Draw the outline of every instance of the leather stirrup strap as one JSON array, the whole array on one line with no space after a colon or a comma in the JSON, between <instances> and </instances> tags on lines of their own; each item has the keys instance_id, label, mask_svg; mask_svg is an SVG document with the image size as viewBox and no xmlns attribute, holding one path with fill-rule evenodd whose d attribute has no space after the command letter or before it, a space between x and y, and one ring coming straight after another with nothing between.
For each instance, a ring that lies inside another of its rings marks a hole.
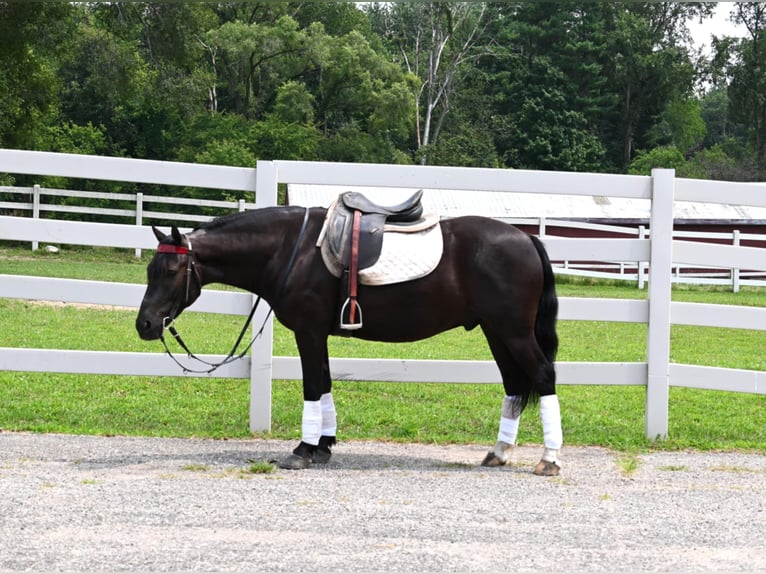
<instances>
[{"instance_id":1,"label":"leather stirrup strap","mask_svg":"<svg viewBox=\"0 0 766 574\"><path fill-rule=\"evenodd\" d=\"M355 209L353 219L352 232L351 255L349 265L349 298L351 302L349 313L349 324L356 324L357 293L358 283L359 242L361 227L361 212Z\"/></svg>"}]
</instances>

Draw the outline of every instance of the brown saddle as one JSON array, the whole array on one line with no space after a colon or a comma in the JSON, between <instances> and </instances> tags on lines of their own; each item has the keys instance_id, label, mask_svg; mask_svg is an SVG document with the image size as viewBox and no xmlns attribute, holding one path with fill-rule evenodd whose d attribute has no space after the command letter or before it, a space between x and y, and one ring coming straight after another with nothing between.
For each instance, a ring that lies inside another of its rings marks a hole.
<instances>
[{"instance_id":1,"label":"brown saddle","mask_svg":"<svg viewBox=\"0 0 766 574\"><path fill-rule=\"evenodd\" d=\"M377 205L359 192L346 192L341 194L328 211L325 223L317 243L334 261L337 267L342 268L341 276L343 292L339 323L340 330L354 330L362 327L362 311L357 299L358 275L359 271L375 264L380 257L385 230L395 226L399 228L417 228L422 222L423 207L421 201L423 190L419 190L404 202L391 206Z\"/></svg>"}]
</instances>

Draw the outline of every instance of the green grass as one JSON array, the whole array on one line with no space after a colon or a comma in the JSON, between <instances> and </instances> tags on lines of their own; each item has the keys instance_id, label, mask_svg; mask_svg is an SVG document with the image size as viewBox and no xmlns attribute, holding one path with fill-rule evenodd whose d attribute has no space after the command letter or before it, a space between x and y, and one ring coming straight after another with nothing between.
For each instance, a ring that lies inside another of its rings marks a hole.
<instances>
[{"instance_id":1,"label":"green grass","mask_svg":"<svg viewBox=\"0 0 766 574\"><path fill-rule=\"evenodd\" d=\"M248 381L210 378L139 377L0 372L0 429L109 435L248 437ZM645 392L643 387L559 386L566 443L570 445L599 445L626 451L648 448L748 449L766 449L766 396L677 388L670 388L670 439L652 445L643 437ZM500 385L340 382L334 384L340 439L367 439L435 443L494 443L502 394ZM0 346L162 352L161 343L141 341L134 332L134 310L81 308L0 298ZM147 256L137 262L130 251L70 249L55 255L0 246L0 274L35 275L143 283ZM766 370L764 332L673 325L671 333L671 355L674 362L760 370ZM645 361L646 326L620 323L560 321L561 361ZM330 356L438 359L492 359L480 331L455 330L425 341L405 344L368 343L346 338L330 338ZM196 353L226 353L240 330L243 318L189 313L179 319L178 328ZM274 381L272 438L299 439L302 398L299 381ZM673 300L766 306L766 291L750 288L735 294L720 288L691 288L674 289ZM631 286L566 278L559 281L559 296L641 298L647 294ZM538 415L532 408L523 415L519 443L541 443L541 432ZM291 333L276 323L274 353L281 356L298 355Z\"/></svg>"}]
</instances>

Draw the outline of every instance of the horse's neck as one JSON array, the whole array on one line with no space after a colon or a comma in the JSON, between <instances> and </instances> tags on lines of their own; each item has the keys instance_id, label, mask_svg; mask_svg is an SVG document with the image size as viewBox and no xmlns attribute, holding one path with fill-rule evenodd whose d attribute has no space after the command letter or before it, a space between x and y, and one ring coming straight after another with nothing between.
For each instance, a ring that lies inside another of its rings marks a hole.
<instances>
[{"instance_id":1,"label":"horse's neck","mask_svg":"<svg viewBox=\"0 0 766 574\"><path fill-rule=\"evenodd\" d=\"M218 228L204 229L192 234L191 238L201 269L201 279L203 284L220 283L243 289L260 295L268 300L273 296L280 270L281 253L284 249L285 237L290 234L292 223L291 218L263 218L265 221L255 221L243 230L242 226L222 226Z\"/></svg>"},{"instance_id":2,"label":"horse's neck","mask_svg":"<svg viewBox=\"0 0 766 574\"><path fill-rule=\"evenodd\" d=\"M202 284L220 283L254 292L263 295L261 281L266 273L269 261L269 253L273 252L275 247L274 242L258 233L238 234L234 238L218 230L207 232L197 238L191 237L199 266Z\"/></svg>"}]
</instances>

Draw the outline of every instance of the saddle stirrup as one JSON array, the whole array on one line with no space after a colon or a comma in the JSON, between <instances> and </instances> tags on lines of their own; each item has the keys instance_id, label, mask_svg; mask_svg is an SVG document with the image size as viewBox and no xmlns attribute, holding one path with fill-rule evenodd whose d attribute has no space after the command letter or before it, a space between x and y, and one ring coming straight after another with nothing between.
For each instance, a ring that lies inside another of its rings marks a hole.
<instances>
[{"instance_id":1,"label":"saddle stirrup","mask_svg":"<svg viewBox=\"0 0 766 574\"><path fill-rule=\"evenodd\" d=\"M363 325L362 311L360 306L355 297L348 297L341 307L340 316L340 328L344 330L359 330ZM344 313L345 315L347 308L349 312L349 322L347 323L343 321ZM358 321L355 321L355 312L358 312L359 318L358 316Z\"/></svg>"},{"instance_id":2,"label":"saddle stirrup","mask_svg":"<svg viewBox=\"0 0 766 574\"><path fill-rule=\"evenodd\" d=\"M349 265L349 295L340 310L339 325L342 330L357 330L361 328L363 324L362 317L362 310L357 300L358 278L359 240L361 224L361 211L354 211L352 232L351 253ZM344 322L344 314L348 308L349 322ZM356 316L357 310L359 315L358 323L356 320Z\"/></svg>"}]
</instances>

